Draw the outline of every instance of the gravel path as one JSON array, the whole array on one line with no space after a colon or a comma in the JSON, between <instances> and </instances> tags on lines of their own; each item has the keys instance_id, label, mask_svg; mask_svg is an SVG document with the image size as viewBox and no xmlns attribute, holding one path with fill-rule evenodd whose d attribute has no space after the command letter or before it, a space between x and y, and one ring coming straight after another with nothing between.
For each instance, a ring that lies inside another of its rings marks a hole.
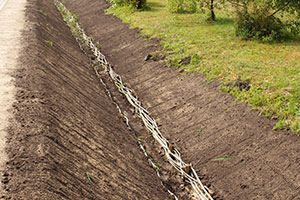
<instances>
[{"instance_id":1,"label":"gravel path","mask_svg":"<svg viewBox=\"0 0 300 200\"><path fill-rule=\"evenodd\" d=\"M7 158L5 151L5 145L6 141L7 129L9 123L9 119L12 117L11 108L14 101L14 96L16 89L13 82L14 80L11 75L17 67L17 63L18 53L20 49L20 44L21 32L24 23L24 19L23 12L25 4L25 0L0 0L0 66L0 171L2 171L4 167L4 164ZM2 188L0 182L0 189Z\"/></svg>"}]
</instances>

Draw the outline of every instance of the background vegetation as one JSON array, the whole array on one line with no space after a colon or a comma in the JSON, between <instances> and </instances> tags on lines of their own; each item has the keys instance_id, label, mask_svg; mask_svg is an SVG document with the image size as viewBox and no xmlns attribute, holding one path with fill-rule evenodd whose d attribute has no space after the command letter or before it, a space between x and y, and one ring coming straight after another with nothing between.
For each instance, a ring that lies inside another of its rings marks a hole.
<instances>
[{"instance_id":1,"label":"background vegetation","mask_svg":"<svg viewBox=\"0 0 300 200\"><path fill-rule=\"evenodd\" d=\"M221 89L230 93L242 101L247 103L270 118L277 119L279 123L273 128L290 129L300 133L300 42L297 21L299 16L295 7L278 10L282 7L273 7L263 11L264 8L252 3L264 2L266 0L231 1L213 0L213 9L215 16L215 21L212 16L211 0L205 1L191 0L147 0L148 9L136 13L128 6L110 8L108 12L112 13L126 22L130 23L132 27L140 27L142 34L151 38L155 37L162 39L161 43L168 55L167 60L168 65L184 69L185 72L205 74L208 81L216 79L222 83ZM271 15L270 19L261 18ZM253 12L261 9L261 13ZM187 63L181 61L191 60Z\"/></svg>"},{"instance_id":2,"label":"background vegetation","mask_svg":"<svg viewBox=\"0 0 300 200\"><path fill-rule=\"evenodd\" d=\"M145 8L146 4L146 0L109 0L109 2L111 2L113 6L129 6L136 9L141 9Z\"/></svg>"}]
</instances>

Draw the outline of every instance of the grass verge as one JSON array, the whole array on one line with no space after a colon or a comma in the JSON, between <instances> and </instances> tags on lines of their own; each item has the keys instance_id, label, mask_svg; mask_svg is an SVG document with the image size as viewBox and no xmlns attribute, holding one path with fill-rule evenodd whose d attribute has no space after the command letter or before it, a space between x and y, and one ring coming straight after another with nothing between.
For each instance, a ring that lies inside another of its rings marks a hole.
<instances>
[{"instance_id":1,"label":"grass verge","mask_svg":"<svg viewBox=\"0 0 300 200\"><path fill-rule=\"evenodd\" d=\"M142 34L151 38L162 38L161 44L168 53L167 63L171 66L181 68L190 73L198 73L205 74L208 81L216 79L222 83L221 89L228 92L242 101L251 105L253 109L259 110L269 118L279 120L274 129L291 129L295 132L300 133L300 38L289 41L280 43L263 43L258 41L252 40L245 41L235 36L234 21L232 17L224 12L219 14L216 22L208 21L206 14L196 13L177 14L169 12L167 6L167 0L148 0L149 10L134 12L129 7L109 8L108 13L113 14L125 22L130 24L132 28L140 28ZM190 58L188 63L183 62L186 58Z\"/></svg>"}]
</instances>

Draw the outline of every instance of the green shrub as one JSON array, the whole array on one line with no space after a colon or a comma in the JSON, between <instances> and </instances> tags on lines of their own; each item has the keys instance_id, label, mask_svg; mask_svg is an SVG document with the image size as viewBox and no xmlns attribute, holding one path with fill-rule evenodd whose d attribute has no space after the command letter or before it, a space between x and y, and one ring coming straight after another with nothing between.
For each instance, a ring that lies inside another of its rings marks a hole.
<instances>
[{"instance_id":1,"label":"green shrub","mask_svg":"<svg viewBox=\"0 0 300 200\"><path fill-rule=\"evenodd\" d=\"M237 7L236 34L244 38L253 38L268 42L273 41L280 41L287 38L292 34L299 34L299 22L294 20L289 22L285 21L281 16L288 13L295 16L295 14L300 12L300 4L293 0L286 2L279 0L237 0L241 3Z\"/></svg>"},{"instance_id":2,"label":"green shrub","mask_svg":"<svg viewBox=\"0 0 300 200\"><path fill-rule=\"evenodd\" d=\"M137 9L141 9L145 8L146 4L146 0L109 0L109 3L110 1L113 5L118 6L131 6Z\"/></svg>"},{"instance_id":3,"label":"green shrub","mask_svg":"<svg viewBox=\"0 0 300 200\"><path fill-rule=\"evenodd\" d=\"M199 0L168 0L168 8L170 12L175 13L184 13L186 12L190 13L194 13L198 10Z\"/></svg>"},{"instance_id":4,"label":"green shrub","mask_svg":"<svg viewBox=\"0 0 300 200\"><path fill-rule=\"evenodd\" d=\"M236 25L236 33L237 35L242 37L243 38L253 38L262 40L267 41L282 40L285 36L285 27L281 21L273 16L269 16L265 14L265 11L255 10L254 12L250 13L246 10L241 11L243 12L238 12L237 16Z\"/></svg>"},{"instance_id":5,"label":"green shrub","mask_svg":"<svg viewBox=\"0 0 300 200\"><path fill-rule=\"evenodd\" d=\"M288 24L288 28L292 34L293 33L295 35L296 35L300 36L300 13L299 15L295 17L295 19L290 21Z\"/></svg>"}]
</instances>

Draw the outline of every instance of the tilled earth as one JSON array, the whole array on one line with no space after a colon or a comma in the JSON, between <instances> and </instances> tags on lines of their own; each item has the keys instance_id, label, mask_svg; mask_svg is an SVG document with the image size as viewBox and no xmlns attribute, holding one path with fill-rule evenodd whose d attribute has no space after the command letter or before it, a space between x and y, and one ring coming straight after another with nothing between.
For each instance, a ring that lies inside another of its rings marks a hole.
<instances>
[{"instance_id":1,"label":"tilled earth","mask_svg":"<svg viewBox=\"0 0 300 200\"><path fill-rule=\"evenodd\" d=\"M16 86L21 89L17 92L17 101L14 106L15 119L11 126L7 151L9 158L6 172L2 178L6 192L1 198L6 199L169 199L168 194L136 144L136 139L123 122L116 109L94 74L90 58L82 52L55 7L52 0L28 0L26 13L27 27L23 33L24 51L19 61L22 67L16 74ZM238 102L228 94L219 91L217 82L207 84L202 76L194 75L183 75L174 69L166 68L162 59L144 61L146 56L160 49L158 42L140 37L138 30L131 30L117 18L104 14L108 5L105 0L65 0L66 5L79 16L79 20L88 33L100 44L101 50L115 67L115 69L135 91L151 114L158 122L163 133L181 152L186 162L191 162L204 182L213 190L215 199L300 199L300 184L299 167L300 155L299 138L292 133L271 131L275 121L268 120L247 106ZM169 188L179 193L183 191L182 185L171 169L160 156L161 151L133 115L128 114L136 133L145 136L145 142L150 153L169 173L164 174L163 180ZM106 79L110 88L117 98L123 110L130 113L130 108ZM187 197L182 193L182 199Z\"/></svg>"},{"instance_id":2,"label":"tilled earth","mask_svg":"<svg viewBox=\"0 0 300 200\"><path fill-rule=\"evenodd\" d=\"M17 101L14 105L15 120L11 125L7 152L9 157L6 171L1 179L4 185L6 192L0 196L0 199L90 199L166 199L168 195L167 191L161 187L161 183L136 144L136 139L128 129L119 116L115 107L108 98L104 89L99 83L90 64L90 60L80 49L55 7L52 0L27 0L26 15L27 27L23 33L23 42L25 47L19 61L21 68L16 74L16 84L19 89L17 93Z\"/></svg>"},{"instance_id":3,"label":"tilled earth","mask_svg":"<svg viewBox=\"0 0 300 200\"><path fill-rule=\"evenodd\" d=\"M164 62L158 59L145 61L146 56L161 49L157 41L145 41L144 37L139 37L139 33L136 29L130 30L128 25L111 15L106 15L105 10L110 5L104 0L90 0L84 1L66 0L66 5L79 16L79 20L88 33L100 44L102 52L107 56L109 61L114 65L115 69L136 92L145 106L159 123L163 134L178 147L187 162L192 162L205 183L215 191L215 197L221 199L300 199L300 179L299 170L300 154L299 137L291 133L271 130L275 122L260 115L257 111L253 111L250 107L239 102L228 94L220 91L218 82L206 83L201 75L183 75L174 69L165 67Z\"/></svg>"}]
</instances>

